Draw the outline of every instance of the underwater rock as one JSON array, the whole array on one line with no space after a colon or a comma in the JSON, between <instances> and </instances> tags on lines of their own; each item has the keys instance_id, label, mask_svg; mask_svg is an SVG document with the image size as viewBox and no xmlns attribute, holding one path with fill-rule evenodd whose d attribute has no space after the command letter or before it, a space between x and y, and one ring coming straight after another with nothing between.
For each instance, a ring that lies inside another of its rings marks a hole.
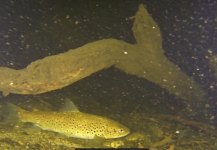
<instances>
[{"instance_id":1,"label":"underwater rock","mask_svg":"<svg viewBox=\"0 0 217 150\"><path fill-rule=\"evenodd\" d=\"M124 146L125 145L123 141L121 140L115 140L113 141L107 141L104 143L103 144L104 147L119 148L117 147Z\"/></svg>"},{"instance_id":2,"label":"underwater rock","mask_svg":"<svg viewBox=\"0 0 217 150\"><path fill-rule=\"evenodd\" d=\"M145 136L143 134L137 133L134 133L130 134L130 135L126 137L126 139L128 142L131 141L135 142L136 141L141 141L145 139Z\"/></svg>"}]
</instances>

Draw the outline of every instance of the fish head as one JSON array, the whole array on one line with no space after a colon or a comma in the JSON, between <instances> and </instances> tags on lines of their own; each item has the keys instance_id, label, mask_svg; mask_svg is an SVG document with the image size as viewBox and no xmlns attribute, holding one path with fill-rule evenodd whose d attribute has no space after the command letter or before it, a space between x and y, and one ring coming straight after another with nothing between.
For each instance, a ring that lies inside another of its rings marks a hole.
<instances>
[{"instance_id":1,"label":"fish head","mask_svg":"<svg viewBox=\"0 0 217 150\"><path fill-rule=\"evenodd\" d=\"M118 138L123 137L129 134L130 133L130 129L125 126L121 124L116 123L115 125L109 126L108 126L104 132L104 137L105 135L106 139Z\"/></svg>"}]
</instances>

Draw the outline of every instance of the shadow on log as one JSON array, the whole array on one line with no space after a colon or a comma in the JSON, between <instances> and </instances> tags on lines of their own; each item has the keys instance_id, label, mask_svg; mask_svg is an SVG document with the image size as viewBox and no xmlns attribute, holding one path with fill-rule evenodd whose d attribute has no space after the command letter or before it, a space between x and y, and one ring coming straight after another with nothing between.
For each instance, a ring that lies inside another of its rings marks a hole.
<instances>
[{"instance_id":1,"label":"shadow on log","mask_svg":"<svg viewBox=\"0 0 217 150\"><path fill-rule=\"evenodd\" d=\"M24 69L20 70L16 70L3 67L0 68L0 80L1 84L0 89L6 97L9 93L26 94L38 94L62 88L88 76L100 70L113 66L118 68L129 74L135 75L142 78L145 78L157 84L166 89L170 93L187 100L199 100L203 98L204 93L201 87L195 83L193 79L181 71L176 65L171 62L164 56L162 46L162 39L159 27L149 15L147 11L141 3L138 11L135 16L135 19L132 30L138 44L133 45L120 40L110 39L106 39L87 44L74 50L69 50L68 52L57 55L45 57L45 58L31 63Z\"/></svg>"}]
</instances>

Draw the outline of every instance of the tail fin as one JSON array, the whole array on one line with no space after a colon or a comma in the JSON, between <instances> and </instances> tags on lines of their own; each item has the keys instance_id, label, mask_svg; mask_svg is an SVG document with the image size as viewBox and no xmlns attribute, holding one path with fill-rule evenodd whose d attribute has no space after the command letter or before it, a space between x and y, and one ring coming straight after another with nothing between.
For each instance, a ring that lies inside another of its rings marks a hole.
<instances>
[{"instance_id":1,"label":"tail fin","mask_svg":"<svg viewBox=\"0 0 217 150\"><path fill-rule=\"evenodd\" d=\"M6 117L3 121L3 122L8 123L12 123L19 122L20 118L19 120L19 114L17 113L24 111L26 111L10 103L7 103L7 108L6 113L8 113Z\"/></svg>"}]
</instances>

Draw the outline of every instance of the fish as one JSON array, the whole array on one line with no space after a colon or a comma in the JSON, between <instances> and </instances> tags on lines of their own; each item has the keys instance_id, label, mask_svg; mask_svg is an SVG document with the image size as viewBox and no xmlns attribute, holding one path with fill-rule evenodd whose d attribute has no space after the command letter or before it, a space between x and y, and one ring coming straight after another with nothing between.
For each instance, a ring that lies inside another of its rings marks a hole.
<instances>
[{"instance_id":1,"label":"fish","mask_svg":"<svg viewBox=\"0 0 217 150\"><path fill-rule=\"evenodd\" d=\"M123 137L130 133L130 129L123 125L113 120L100 116L87 113L80 112L73 102L66 98L64 106L57 112L49 112L37 110L33 111L27 111L9 102L7 105L9 113L7 117L4 122L30 122L44 130L56 132L66 136L71 137L83 139L93 139L96 137L107 139L111 139Z\"/></svg>"}]
</instances>

